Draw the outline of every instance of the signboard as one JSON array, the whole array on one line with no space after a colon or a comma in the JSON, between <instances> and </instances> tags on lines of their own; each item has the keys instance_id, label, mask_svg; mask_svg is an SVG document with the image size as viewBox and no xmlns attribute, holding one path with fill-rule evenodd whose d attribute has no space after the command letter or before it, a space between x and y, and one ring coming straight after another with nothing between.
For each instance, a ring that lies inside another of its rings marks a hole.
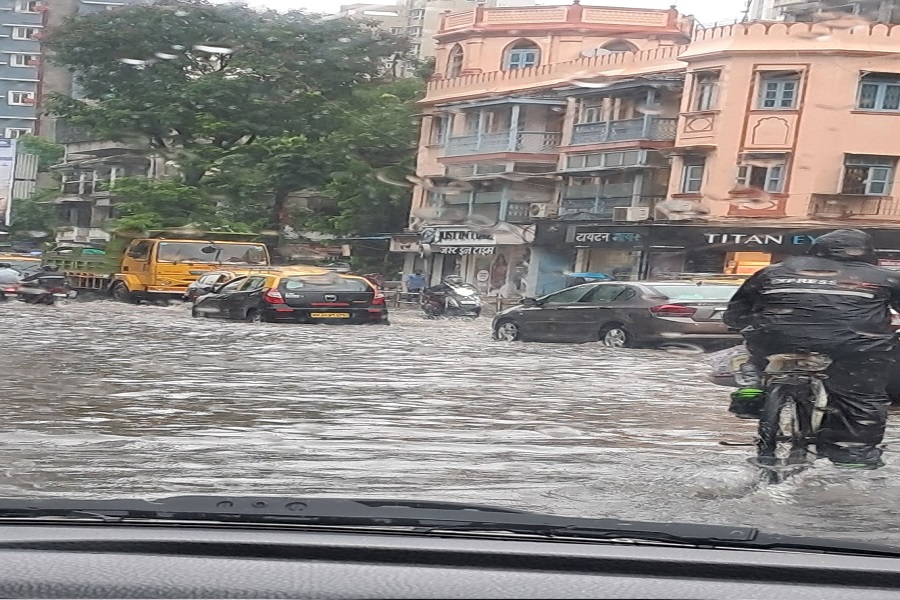
<instances>
[{"instance_id":1,"label":"signboard","mask_svg":"<svg viewBox=\"0 0 900 600\"><path fill-rule=\"evenodd\" d=\"M10 225L12 201L12 190L14 181L16 150L16 139L0 138L0 215L2 215L4 225Z\"/></svg>"},{"instance_id":2,"label":"signboard","mask_svg":"<svg viewBox=\"0 0 900 600\"><path fill-rule=\"evenodd\" d=\"M627 249L641 248L647 235L646 228L634 228L630 230L624 230L611 226L569 226L566 232L566 242L579 246L603 247Z\"/></svg>"},{"instance_id":3,"label":"signboard","mask_svg":"<svg viewBox=\"0 0 900 600\"><path fill-rule=\"evenodd\" d=\"M493 233L478 233L466 228L426 228L421 230L420 237L421 244L429 244L439 246L491 246L496 245L496 241L494 237Z\"/></svg>"},{"instance_id":4,"label":"signboard","mask_svg":"<svg viewBox=\"0 0 900 600\"><path fill-rule=\"evenodd\" d=\"M490 255L494 254L496 250L496 246L452 246L448 247L438 248L441 254L458 255L464 256L467 255Z\"/></svg>"}]
</instances>

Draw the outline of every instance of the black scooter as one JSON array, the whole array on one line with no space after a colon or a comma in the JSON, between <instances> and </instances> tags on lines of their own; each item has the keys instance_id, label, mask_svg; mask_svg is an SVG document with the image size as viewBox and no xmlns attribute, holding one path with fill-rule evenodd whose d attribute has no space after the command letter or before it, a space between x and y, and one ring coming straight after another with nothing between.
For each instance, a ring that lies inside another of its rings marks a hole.
<instances>
[{"instance_id":1,"label":"black scooter","mask_svg":"<svg viewBox=\"0 0 900 600\"><path fill-rule=\"evenodd\" d=\"M17 287L16 292L17 300L30 304L54 305L58 301L70 298L73 294L70 290L66 276L60 275L45 275L33 280L20 282Z\"/></svg>"},{"instance_id":2,"label":"black scooter","mask_svg":"<svg viewBox=\"0 0 900 600\"><path fill-rule=\"evenodd\" d=\"M466 283L457 285L442 283L441 285L426 289L422 294L421 306L426 318L455 317L476 318L480 316L482 309L482 301L476 287Z\"/></svg>"}]
</instances>

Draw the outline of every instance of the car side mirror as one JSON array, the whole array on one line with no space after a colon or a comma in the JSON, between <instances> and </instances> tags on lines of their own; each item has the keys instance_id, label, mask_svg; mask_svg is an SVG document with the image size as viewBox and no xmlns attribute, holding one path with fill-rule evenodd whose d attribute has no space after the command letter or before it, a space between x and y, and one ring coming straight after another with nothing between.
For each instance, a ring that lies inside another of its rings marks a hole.
<instances>
[{"instance_id":1,"label":"car side mirror","mask_svg":"<svg viewBox=\"0 0 900 600\"><path fill-rule=\"evenodd\" d=\"M540 305L540 301L535 298L529 297L525 297L521 302L522 306L532 307Z\"/></svg>"}]
</instances>

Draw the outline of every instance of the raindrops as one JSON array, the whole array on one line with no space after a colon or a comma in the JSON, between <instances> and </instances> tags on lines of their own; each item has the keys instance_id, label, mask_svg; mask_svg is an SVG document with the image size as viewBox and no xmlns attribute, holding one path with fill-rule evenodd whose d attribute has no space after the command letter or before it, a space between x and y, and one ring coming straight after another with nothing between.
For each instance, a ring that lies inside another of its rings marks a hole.
<instances>
[{"instance_id":1,"label":"raindrops","mask_svg":"<svg viewBox=\"0 0 900 600\"><path fill-rule=\"evenodd\" d=\"M162 60L174 60L178 58L178 56L174 54L159 52L155 53L155 55L158 58Z\"/></svg>"},{"instance_id":2,"label":"raindrops","mask_svg":"<svg viewBox=\"0 0 900 600\"><path fill-rule=\"evenodd\" d=\"M234 50L230 48L217 46L197 44L192 46L193 49L199 52L204 52L209 54L220 55L228 55L233 54Z\"/></svg>"},{"instance_id":3,"label":"raindrops","mask_svg":"<svg viewBox=\"0 0 900 600\"><path fill-rule=\"evenodd\" d=\"M644 104L636 107L635 110L640 113L653 116L656 115L661 115L664 111L662 105L656 104Z\"/></svg>"},{"instance_id":4,"label":"raindrops","mask_svg":"<svg viewBox=\"0 0 900 600\"><path fill-rule=\"evenodd\" d=\"M348 43L352 41L351 38L343 37L342 38L338 38L338 40L336 41L343 43Z\"/></svg>"},{"instance_id":5,"label":"raindrops","mask_svg":"<svg viewBox=\"0 0 900 600\"><path fill-rule=\"evenodd\" d=\"M675 199L671 198L660 202L656 206L656 210L671 220L683 220L706 217L710 212L710 209L697 200L685 199Z\"/></svg>"}]
</instances>

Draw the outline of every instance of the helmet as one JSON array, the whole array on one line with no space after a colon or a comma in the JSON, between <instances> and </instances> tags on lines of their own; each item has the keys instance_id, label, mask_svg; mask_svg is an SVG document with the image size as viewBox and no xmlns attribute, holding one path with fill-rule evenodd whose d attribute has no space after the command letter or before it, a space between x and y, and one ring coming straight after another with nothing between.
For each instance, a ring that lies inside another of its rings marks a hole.
<instances>
[{"instance_id":1,"label":"helmet","mask_svg":"<svg viewBox=\"0 0 900 600\"><path fill-rule=\"evenodd\" d=\"M41 268L45 272L56 272L60 269L55 265L46 265Z\"/></svg>"},{"instance_id":2,"label":"helmet","mask_svg":"<svg viewBox=\"0 0 900 600\"><path fill-rule=\"evenodd\" d=\"M821 236L815 239L809 251L809 255L845 262L865 262L871 264L878 264L874 248L874 240L869 234L857 229L840 229Z\"/></svg>"},{"instance_id":3,"label":"helmet","mask_svg":"<svg viewBox=\"0 0 900 600\"><path fill-rule=\"evenodd\" d=\"M450 286L460 286L464 284L464 281L462 277L458 275L450 275L443 278L443 283Z\"/></svg>"}]
</instances>

